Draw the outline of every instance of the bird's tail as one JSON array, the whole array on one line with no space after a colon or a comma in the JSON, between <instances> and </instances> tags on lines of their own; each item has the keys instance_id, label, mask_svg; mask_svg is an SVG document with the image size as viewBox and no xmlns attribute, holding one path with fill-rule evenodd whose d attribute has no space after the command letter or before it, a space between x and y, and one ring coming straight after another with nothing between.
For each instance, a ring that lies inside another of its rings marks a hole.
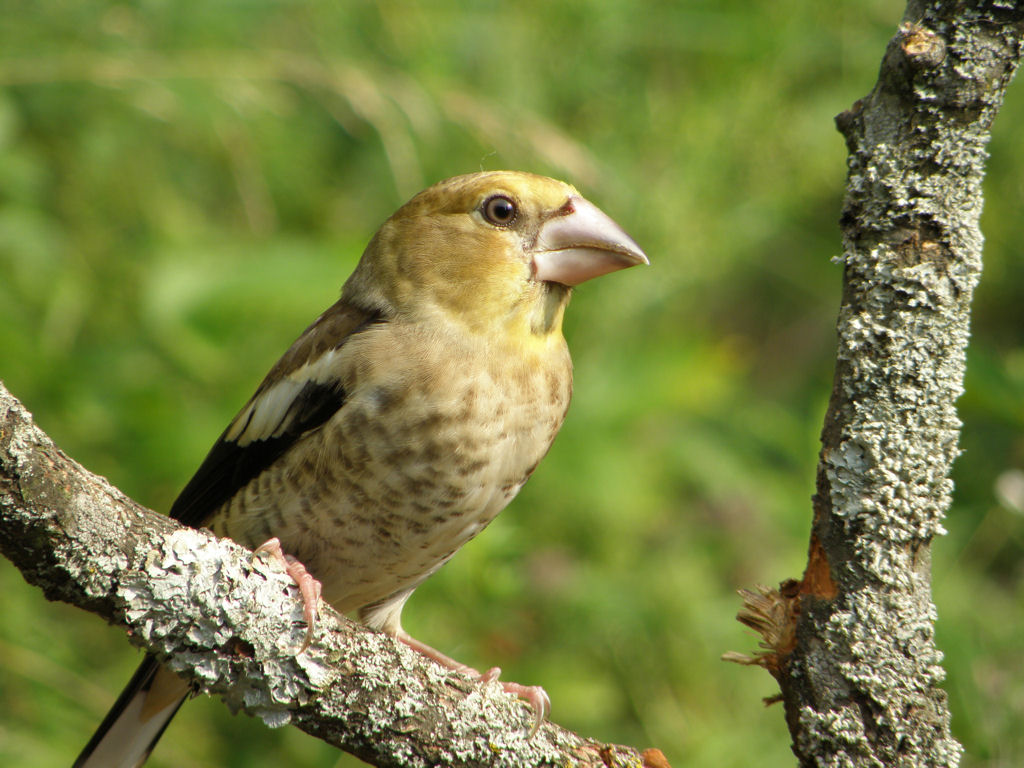
<instances>
[{"instance_id":1,"label":"bird's tail","mask_svg":"<svg viewBox=\"0 0 1024 768\"><path fill-rule=\"evenodd\" d=\"M136 768L144 763L170 721L189 693L188 684L160 665L148 654L99 727L74 763L72 768Z\"/></svg>"}]
</instances>

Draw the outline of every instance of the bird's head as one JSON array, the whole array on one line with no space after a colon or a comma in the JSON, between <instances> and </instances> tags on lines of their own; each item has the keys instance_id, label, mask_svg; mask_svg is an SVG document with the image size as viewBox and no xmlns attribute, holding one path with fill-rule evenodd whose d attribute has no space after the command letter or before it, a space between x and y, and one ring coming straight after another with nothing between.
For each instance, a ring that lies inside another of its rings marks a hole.
<instances>
[{"instance_id":1,"label":"bird's head","mask_svg":"<svg viewBox=\"0 0 1024 768\"><path fill-rule=\"evenodd\" d=\"M543 336L560 330L562 315L571 287L597 276L648 261L642 250L615 222L566 183L523 172L499 171L464 175L442 181L413 197L382 226L367 248L343 295L366 302L395 315L418 319L439 312L479 332L505 331Z\"/></svg>"}]
</instances>

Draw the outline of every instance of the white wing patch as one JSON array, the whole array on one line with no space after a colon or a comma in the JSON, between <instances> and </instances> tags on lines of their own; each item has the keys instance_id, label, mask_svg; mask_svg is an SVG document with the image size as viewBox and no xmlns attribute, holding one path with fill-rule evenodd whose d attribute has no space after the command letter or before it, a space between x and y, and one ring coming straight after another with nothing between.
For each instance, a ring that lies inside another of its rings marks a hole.
<instances>
[{"instance_id":1,"label":"white wing patch","mask_svg":"<svg viewBox=\"0 0 1024 768\"><path fill-rule=\"evenodd\" d=\"M285 433L295 416L289 413L298 395L309 382L323 384L338 380L337 364L341 349L330 349L314 361L309 362L293 371L284 378L274 383L261 392L238 414L225 434L224 439L243 447L253 442L277 437Z\"/></svg>"}]
</instances>

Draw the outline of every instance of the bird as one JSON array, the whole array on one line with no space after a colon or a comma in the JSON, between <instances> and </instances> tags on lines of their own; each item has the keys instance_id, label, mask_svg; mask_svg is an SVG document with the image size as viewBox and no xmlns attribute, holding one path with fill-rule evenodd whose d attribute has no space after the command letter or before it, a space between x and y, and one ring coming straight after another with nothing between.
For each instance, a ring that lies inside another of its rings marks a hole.
<instances>
[{"instance_id":1,"label":"bird","mask_svg":"<svg viewBox=\"0 0 1024 768\"><path fill-rule=\"evenodd\" d=\"M446 178L411 198L378 229L342 288L339 300L322 313L278 360L217 441L170 508L170 517L281 558L302 591L309 644L320 600L453 669L486 681L496 678L498 669L481 674L410 636L401 628L401 611L414 590L493 520L520 490L549 449L565 418L572 390L572 364L561 326L572 288L587 280L649 261L637 243L605 213L565 182L520 171L487 171ZM142 766L191 688L148 654L73 766L83 768ZM503 683L507 692L527 698L541 723L551 705L542 687Z\"/></svg>"}]
</instances>

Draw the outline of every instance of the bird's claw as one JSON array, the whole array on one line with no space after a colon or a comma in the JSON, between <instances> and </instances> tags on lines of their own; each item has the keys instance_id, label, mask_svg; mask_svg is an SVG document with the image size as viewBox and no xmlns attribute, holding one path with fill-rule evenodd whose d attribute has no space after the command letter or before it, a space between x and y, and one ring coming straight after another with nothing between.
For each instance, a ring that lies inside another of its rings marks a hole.
<instances>
[{"instance_id":1,"label":"bird's claw","mask_svg":"<svg viewBox=\"0 0 1024 768\"><path fill-rule=\"evenodd\" d=\"M532 739L551 712L550 696L539 686L526 686L512 682L503 682L498 679L501 672L500 667L493 667L482 673L467 665L460 663L429 646L413 638L403 630L399 629L395 635L396 639L418 652L452 670L470 677L483 684L497 681L506 693L525 699L534 711L535 717L527 737Z\"/></svg>"},{"instance_id":2,"label":"bird's claw","mask_svg":"<svg viewBox=\"0 0 1024 768\"><path fill-rule=\"evenodd\" d=\"M301 653L309 647L314 637L316 616L322 589L322 583L311 575L302 563L292 556L284 553L278 538L274 537L269 540L254 550L254 555L266 552L274 559L279 561L298 587L303 600L303 613L307 628L303 643L296 653Z\"/></svg>"},{"instance_id":3,"label":"bird's claw","mask_svg":"<svg viewBox=\"0 0 1024 768\"><path fill-rule=\"evenodd\" d=\"M551 711L551 701L549 696L541 686L525 686L518 683L498 681L501 671L497 666L492 668L479 675L479 682L486 683L496 681L500 684L505 692L523 699L529 704L534 711L534 721L528 733L528 739L532 739L549 716Z\"/></svg>"}]
</instances>

